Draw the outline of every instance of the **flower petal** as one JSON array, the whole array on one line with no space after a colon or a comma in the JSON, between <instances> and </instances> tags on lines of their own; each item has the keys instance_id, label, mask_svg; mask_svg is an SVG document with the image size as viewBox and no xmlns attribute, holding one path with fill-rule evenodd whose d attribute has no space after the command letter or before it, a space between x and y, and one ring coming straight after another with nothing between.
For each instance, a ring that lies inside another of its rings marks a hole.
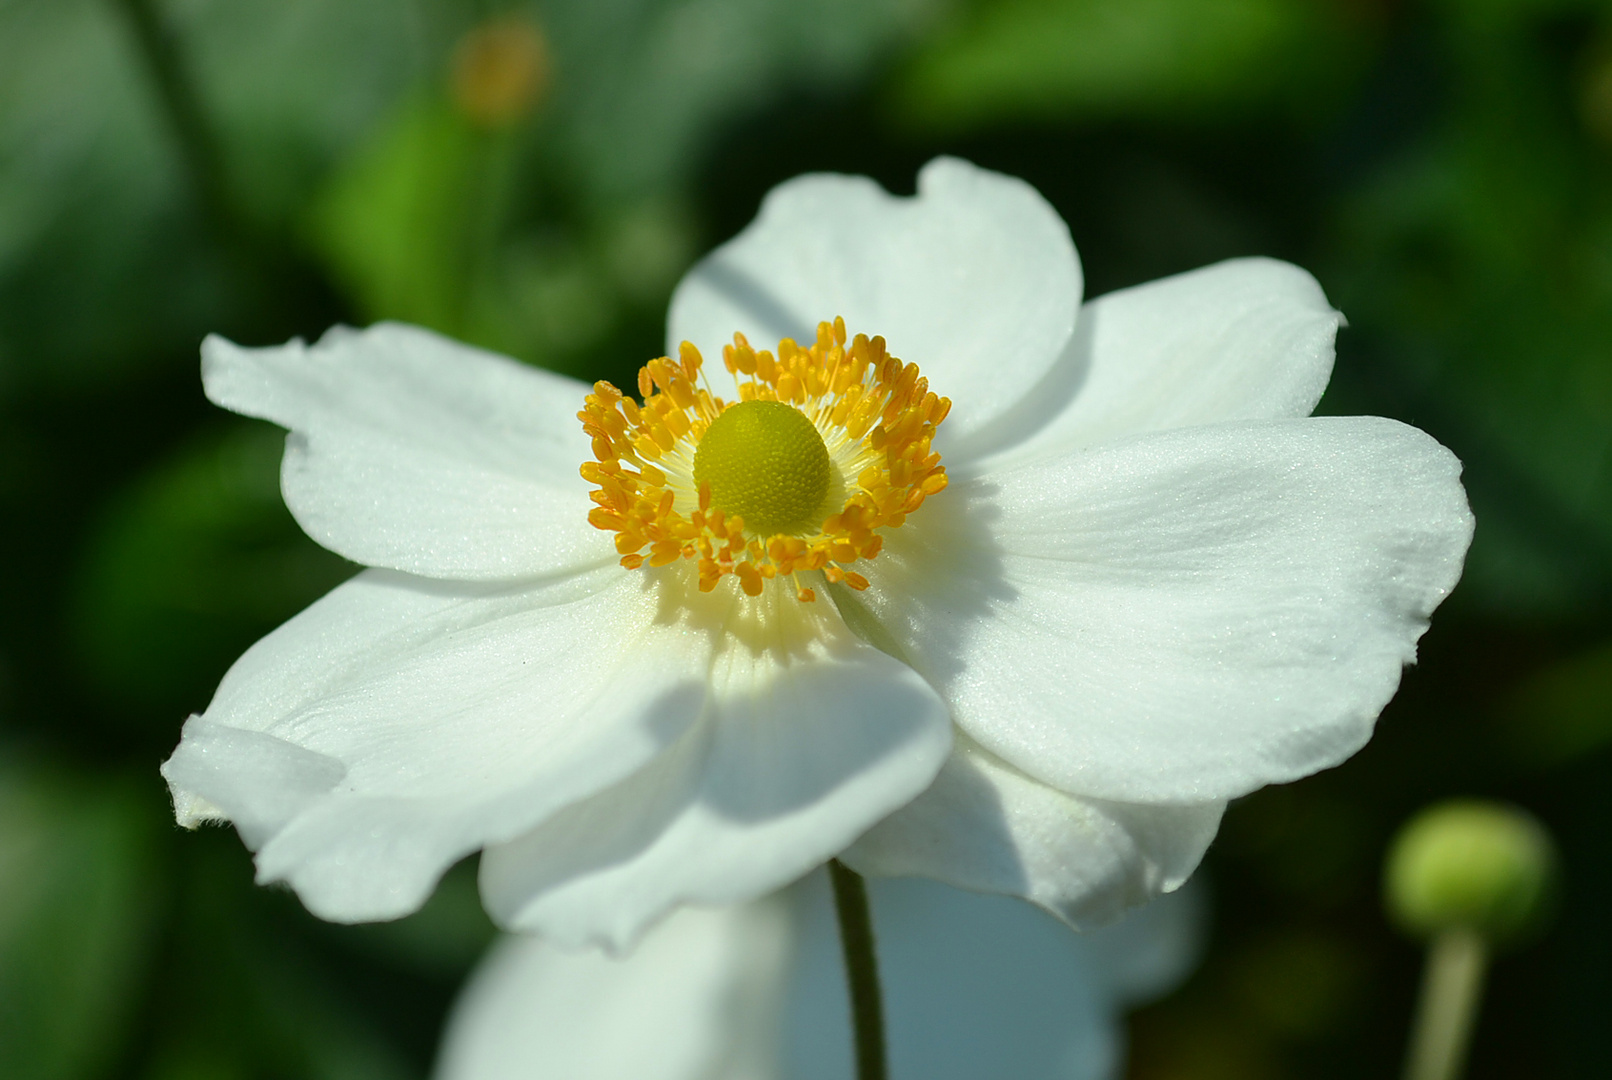
<instances>
[{"instance_id":1,"label":"flower petal","mask_svg":"<svg viewBox=\"0 0 1612 1080\"><path fill-rule=\"evenodd\" d=\"M1168 995L1190 976L1207 946L1209 915L1208 887L1198 875L1176 890L1165 894L1126 915L1120 922L1081 936L1088 946L1090 962L1101 973L1112 1000L1127 1007L1143 1005Z\"/></svg>"},{"instance_id":2,"label":"flower petal","mask_svg":"<svg viewBox=\"0 0 1612 1080\"><path fill-rule=\"evenodd\" d=\"M891 1076L930 1080L977 1080L988 1076L1024 1080L1107 1080L1117 1073L1122 1047L1108 973L1096 962L1092 939L1075 933L1042 911L1012 898L963 892L929 880L871 879L868 884L884 1001ZM792 890L800 922L798 956L785 1024L785 1074L803 1080L852 1080L850 1012L832 900L825 874L817 873Z\"/></svg>"},{"instance_id":3,"label":"flower petal","mask_svg":"<svg viewBox=\"0 0 1612 1080\"><path fill-rule=\"evenodd\" d=\"M981 745L1031 776L1067 792L1122 802L1207 803L1335 765L1363 745L1436 607L1457 581L1472 527L1455 457L1425 434L1393 421L1358 416L1218 425L1162 433L983 476L961 477L906 528L894 531L867 572L874 585L861 601L893 652L912 663L948 699L955 721Z\"/></svg>"},{"instance_id":4,"label":"flower petal","mask_svg":"<svg viewBox=\"0 0 1612 1080\"><path fill-rule=\"evenodd\" d=\"M1231 260L1101 296L1084 304L1069 349L1033 392L965 446L954 443L947 460L954 465L998 448L1006 460L1033 460L1145 432L1240 420L1308 417L1324 392L1333 367L1335 333L1342 321L1311 274L1291 264L1263 257Z\"/></svg>"},{"instance_id":5,"label":"flower petal","mask_svg":"<svg viewBox=\"0 0 1612 1080\"><path fill-rule=\"evenodd\" d=\"M925 789L948 754L952 732L943 703L915 672L852 636L828 604L801 604L785 590L775 590L773 607L747 631L730 622L712 669L712 693L700 722L655 763L618 785L567 810L519 839L487 848L481 863L482 897L496 920L509 928L542 933L566 944L601 943L618 950L678 903L719 904L751 899L780 887L841 850L869 826Z\"/></svg>"},{"instance_id":6,"label":"flower petal","mask_svg":"<svg viewBox=\"0 0 1612 1080\"><path fill-rule=\"evenodd\" d=\"M1133 907L1179 887L1196 868L1218 828L1225 803L1179 806L1113 803L1067 795L1029 777L962 737L931 788L876 826L841 856L848 865L867 875L928 877L968 890L1018 896L1040 905L1080 930L1111 923Z\"/></svg>"},{"instance_id":7,"label":"flower petal","mask_svg":"<svg viewBox=\"0 0 1612 1080\"><path fill-rule=\"evenodd\" d=\"M894 198L866 177L813 174L786 182L770 192L753 224L694 267L674 292L668 319L668 347L673 357L680 341L690 340L714 361L736 330L745 333L757 348L772 348L781 336L811 342L818 322L843 315L851 332L885 336L892 353L919 366L935 391L957 403L940 437L955 440L988 423L1035 387L1064 350L1074 325L1083 284L1079 262L1065 223L1027 183L950 158L937 158L920 171L916 198Z\"/></svg>"},{"instance_id":8,"label":"flower petal","mask_svg":"<svg viewBox=\"0 0 1612 1080\"><path fill-rule=\"evenodd\" d=\"M434 1074L436 1080L532 1080L533 1076L585 1080L763 1080L776 1075L777 1035L785 970L793 934L788 911L782 903L770 902L717 910L683 909L647 935L629 957L612 958L595 951L566 951L539 937L509 937L498 943L473 976L453 1010Z\"/></svg>"},{"instance_id":9,"label":"flower petal","mask_svg":"<svg viewBox=\"0 0 1612 1080\"><path fill-rule=\"evenodd\" d=\"M619 781L675 743L702 708L710 645L657 618L658 595L641 576L611 568L539 587L450 586L373 570L340 587L254 646L230 669L206 713L192 719L163 773L188 806L198 797L227 815L258 854L258 879L289 881L315 915L344 922L395 917L418 907L449 863L484 844L513 838L559 809Z\"/></svg>"},{"instance_id":10,"label":"flower petal","mask_svg":"<svg viewBox=\"0 0 1612 1080\"><path fill-rule=\"evenodd\" d=\"M824 873L816 872L778 897L739 907L678 910L622 957L565 951L543 938L510 938L498 944L475 972L452 1012L434 1080L526 1080L533 1076L647 1080L850 1080L854 1074L846 987L832 899ZM1114 1075L1121 1052L1116 1007L1180 978L1195 957L1202 929L1201 906L1179 893L1106 931L1078 936L1034 908L1007 898L967 894L932 882L874 880L868 884L880 957L892 1076L944 1080L1002 1076L1025 1080L1103 1080Z\"/></svg>"},{"instance_id":11,"label":"flower petal","mask_svg":"<svg viewBox=\"0 0 1612 1080\"><path fill-rule=\"evenodd\" d=\"M454 342L420 328L384 323L361 332L337 326L311 348L298 341L274 348L245 349L213 335L203 344L203 381L209 399L222 406L290 428L281 483L288 507L306 532L323 545L355 562L439 578L470 580L506 579L566 571L610 559L610 543L585 521L590 506L578 467L592 456L590 442L575 416L587 391L583 384Z\"/></svg>"}]
</instances>

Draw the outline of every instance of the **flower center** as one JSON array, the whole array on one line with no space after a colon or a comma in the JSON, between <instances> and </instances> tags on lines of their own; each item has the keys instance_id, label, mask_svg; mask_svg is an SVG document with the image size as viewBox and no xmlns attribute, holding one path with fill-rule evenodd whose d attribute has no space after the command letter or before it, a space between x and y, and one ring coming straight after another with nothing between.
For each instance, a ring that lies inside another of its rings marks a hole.
<instances>
[{"instance_id":1,"label":"flower center","mask_svg":"<svg viewBox=\"0 0 1612 1080\"><path fill-rule=\"evenodd\" d=\"M796 534L816 525L827 514L820 511L829 486L831 464L827 448L815 425L801 412L784 402L753 400L731 405L712 422L698 445L692 466L695 485L709 485L712 505L730 515L740 515L749 528L765 535Z\"/></svg>"},{"instance_id":2,"label":"flower center","mask_svg":"<svg viewBox=\"0 0 1612 1080\"><path fill-rule=\"evenodd\" d=\"M801 601L816 599L799 575L821 573L825 580L865 590L868 580L849 565L876 557L884 545L882 530L898 528L925 500L947 487L947 477L931 441L952 403L931 391L916 367L888 354L883 338L858 335L848 343L844 321L819 323L816 342L806 349L785 338L774 353L753 349L741 333L723 351L724 366L733 377L738 401L714 396L702 373L703 357L685 341L676 361L664 356L639 371L640 404L607 382L597 382L578 416L591 438L595 460L583 463L580 474L594 486L589 522L612 533L624 568L661 567L685 558L697 564L700 591L710 591L724 576L736 576L745 594L758 597L771 579L789 577Z\"/></svg>"}]
</instances>

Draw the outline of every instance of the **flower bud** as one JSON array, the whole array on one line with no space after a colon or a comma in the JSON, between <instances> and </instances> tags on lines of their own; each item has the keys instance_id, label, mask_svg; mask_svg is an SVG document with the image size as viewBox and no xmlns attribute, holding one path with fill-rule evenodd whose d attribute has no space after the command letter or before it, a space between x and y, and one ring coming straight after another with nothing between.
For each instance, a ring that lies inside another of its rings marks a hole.
<instances>
[{"instance_id":1,"label":"flower bud","mask_svg":"<svg viewBox=\"0 0 1612 1080\"><path fill-rule=\"evenodd\" d=\"M1391 916L1406 930L1423 936L1457 928L1474 931L1493 941L1511 937L1528 927L1541 914L1553 875L1556 854L1549 835L1534 817L1512 806L1477 800L1452 800L1424 809L1401 828L1391 847L1385 870L1385 900Z\"/></svg>"},{"instance_id":2,"label":"flower bud","mask_svg":"<svg viewBox=\"0 0 1612 1080\"><path fill-rule=\"evenodd\" d=\"M550 74L547 45L537 25L517 16L504 16L489 21L471 30L456 47L453 59L451 86L454 102L475 124L492 130L513 125L531 112L546 89Z\"/></svg>"}]
</instances>

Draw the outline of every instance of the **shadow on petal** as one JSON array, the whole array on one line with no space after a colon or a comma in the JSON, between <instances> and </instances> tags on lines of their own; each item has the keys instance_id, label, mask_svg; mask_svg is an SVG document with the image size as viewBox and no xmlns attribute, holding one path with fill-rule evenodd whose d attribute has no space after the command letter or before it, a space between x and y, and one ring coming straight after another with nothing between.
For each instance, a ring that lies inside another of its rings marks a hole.
<instances>
[{"instance_id":1,"label":"shadow on petal","mask_svg":"<svg viewBox=\"0 0 1612 1080\"><path fill-rule=\"evenodd\" d=\"M1026 441L1053 422L1075 399L1087 382L1091 371L1101 308L1088 303L1083 307L1070 339L1059 357L1036 384L1011 407L984 427L949 441L944 426L937 436L937 446L952 473L965 472L972 463Z\"/></svg>"},{"instance_id":2,"label":"shadow on petal","mask_svg":"<svg viewBox=\"0 0 1612 1080\"><path fill-rule=\"evenodd\" d=\"M758 348L769 348L776 340L787 338L808 343L815 338L815 321L794 311L777 296L758 275L747 271L720 250L701 264L697 269L702 285L735 308L744 311L757 325L766 329L767 337L756 342ZM817 318L831 318L835 313L823 313ZM680 343L667 342L669 349Z\"/></svg>"},{"instance_id":3,"label":"shadow on petal","mask_svg":"<svg viewBox=\"0 0 1612 1080\"><path fill-rule=\"evenodd\" d=\"M775 889L842 850L867 828L924 790L951 751L952 729L943 704L919 674L852 635L829 602L800 603L788 589L773 587L754 599L743 596L730 580L701 595L679 581L691 568L673 565L647 577L645 590L659 590L655 620L708 647L710 669L693 726L654 760L617 784L568 808L518 838L489 847L482 861L482 887L489 909L507 927L540 930L563 941L623 947L651 922L677 903L725 903Z\"/></svg>"},{"instance_id":4,"label":"shadow on petal","mask_svg":"<svg viewBox=\"0 0 1612 1080\"><path fill-rule=\"evenodd\" d=\"M871 588L859 594L838 585L829 591L851 629L874 646L913 667L948 701L952 684L990 677L990 673L972 670L966 645L974 627L1003 616L1020 594L1005 578L1003 551L995 536L1002 511L996 503L997 485L979 478L965 476L925 503L904 527L889 531L883 551L866 566ZM921 643L921 655L902 643Z\"/></svg>"}]
</instances>

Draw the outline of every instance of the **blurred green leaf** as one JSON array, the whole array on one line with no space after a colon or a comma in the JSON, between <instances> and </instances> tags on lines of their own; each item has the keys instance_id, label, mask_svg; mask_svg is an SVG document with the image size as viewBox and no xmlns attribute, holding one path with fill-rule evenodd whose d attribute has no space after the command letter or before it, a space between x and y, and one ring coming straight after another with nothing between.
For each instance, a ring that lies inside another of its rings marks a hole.
<instances>
[{"instance_id":1,"label":"blurred green leaf","mask_svg":"<svg viewBox=\"0 0 1612 1080\"><path fill-rule=\"evenodd\" d=\"M269 1031L247 1033L232 1025L242 1018L208 1014L211 1024L200 1025L183 1040L161 1048L143 1072L144 1080L251 1080L268 1075L278 1080L417 1080L416 1074L383 1041L361 1031L341 1009L322 994L317 982L276 986L271 991L287 995L288 1001L267 1006L276 1015Z\"/></svg>"},{"instance_id":2,"label":"blurred green leaf","mask_svg":"<svg viewBox=\"0 0 1612 1080\"><path fill-rule=\"evenodd\" d=\"M462 861L447 873L420 911L399 920L341 928L340 934L344 943L372 956L427 975L462 979L498 934L481 903L476 874L478 861L473 858Z\"/></svg>"},{"instance_id":3,"label":"blurred green leaf","mask_svg":"<svg viewBox=\"0 0 1612 1080\"><path fill-rule=\"evenodd\" d=\"M82 656L99 684L122 702L161 706L169 724L175 709L200 708L228 664L257 638L351 574L354 567L308 540L294 524L280 497L277 477L284 433L266 424L243 423L222 436L208 439L150 474L110 509L89 548L77 585L75 625Z\"/></svg>"},{"instance_id":4,"label":"blurred green leaf","mask_svg":"<svg viewBox=\"0 0 1612 1080\"><path fill-rule=\"evenodd\" d=\"M270 272L284 274L294 221L332 162L442 58L447 25L466 16L455 0L279 0L273 3L214 0L153 0L162 31L172 36L184 81L217 145L231 205L251 236L220 236L231 223L209 220L124 5L109 0L0 0L0 364L7 366L0 383L58 386L122 375L190 352L203 332L231 325L284 318Z\"/></svg>"},{"instance_id":5,"label":"blurred green leaf","mask_svg":"<svg viewBox=\"0 0 1612 1080\"><path fill-rule=\"evenodd\" d=\"M659 330L670 289L696 254L693 226L681 201L665 198L627 206L570 230L536 227L515 231L497 254L493 274L480 278L471 298L470 325L477 342L578 375L590 375L590 366L577 360L615 334L625 320L636 318Z\"/></svg>"},{"instance_id":6,"label":"blurred green leaf","mask_svg":"<svg viewBox=\"0 0 1612 1080\"><path fill-rule=\"evenodd\" d=\"M1363 961L1351 948L1348 942L1311 929L1284 929L1269 932L1239 953L1231 966L1230 981L1240 1006L1254 1016L1259 1026L1283 1038L1311 1038L1342 1025L1356 1006L1366 980Z\"/></svg>"},{"instance_id":7,"label":"blurred green leaf","mask_svg":"<svg viewBox=\"0 0 1612 1080\"><path fill-rule=\"evenodd\" d=\"M106 375L145 358L154 343L172 341L178 325L217 308L216 287L207 281L205 259L198 264L193 224L184 222L184 183L161 119L153 110L147 79L116 6L101 0L3 0L0 4L0 357L9 367L7 382L38 380L57 385Z\"/></svg>"},{"instance_id":8,"label":"blurred green leaf","mask_svg":"<svg viewBox=\"0 0 1612 1080\"><path fill-rule=\"evenodd\" d=\"M1606 160L1584 153L1553 89L1566 93L1566 72L1553 70L1539 36L1497 34L1479 54L1470 41L1453 51L1464 73L1454 107L1440 128L1385 163L1341 206L1332 273L1326 274L1337 301L1363 331L1392 336L1382 378L1392 385L1404 414L1430 424L1461 453L1476 452L1468 478L1479 523L1464 591L1488 606L1515 612L1557 614L1605 599L1612 556L1612 203L1612 173ZM1496 83L1499 72L1509 68L1515 77Z\"/></svg>"},{"instance_id":9,"label":"blurred green leaf","mask_svg":"<svg viewBox=\"0 0 1612 1080\"><path fill-rule=\"evenodd\" d=\"M1612 743L1612 641L1552 664L1522 683L1514 692L1502 712L1508 743L1522 751L1530 761L1547 766L1569 761Z\"/></svg>"},{"instance_id":10,"label":"blurred green leaf","mask_svg":"<svg viewBox=\"0 0 1612 1080\"><path fill-rule=\"evenodd\" d=\"M181 39L204 104L217 129L229 164L231 185L247 211L267 227L284 229L294 223L331 167L390 114L417 85L439 73L452 36L470 19L469 5L453 0L208 0L165 0L164 8Z\"/></svg>"},{"instance_id":11,"label":"blurred green leaf","mask_svg":"<svg viewBox=\"0 0 1612 1080\"><path fill-rule=\"evenodd\" d=\"M150 950L160 904L154 869L154 823L147 804L125 785L65 780L7 763L0 766L0 1075L12 1080L70 1080L101 1075L118 1054L139 1003L133 997Z\"/></svg>"},{"instance_id":12,"label":"blurred green leaf","mask_svg":"<svg viewBox=\"0 0 1612 1080\"><path fill-rule=\"evenodd\" d=\"M759 112L787 92L796 96L844 94L875 73L879 62L913 40L930 22L946 0L671 0L541 0L533 9L554 47L556 75L551 113L544 130L552 154L564 164L579 198L604 207L666 193L680 193L722 128Z\"/></svg>"},{"instance_id":13,"label":"blurred green leaf","mask_svg":"<svg viewBox=\"0 0 1612 1080\"><path fill-rule=\"evenodd\" d=\"M426 325L462 337L478 207L488 195L490 145L441 95L422 94L406 103L388 125L373 136L337 171L314 209L312 224L316 245L368 317L397 319Z\"/></svg>"},{"instance_id":14,"label":"blurred green leaf","mask_svg":"<svg viewBox=\"0 0 1612 1080\"><path fill-rule=\"evenodd\" d=\"M658 323L666 295L695 252L682 196L702 152L724 126L757 111L785 89L826 91L855 85L873 71L873 62L920 26L931 0L811 0L786 6L762 0L602 0L594 3L550 2L508 9L532 20L553 54L551 84L527 128L496 136L479 130L451 101L444 69L423 73L414 92L344 158L322 189L309 216L312 244L366 319L391 318L417 322L476 343L564 370L578 354L612 337L624 319L647 313Z\"/></svg>"},{"instance_id":15,"label":"blurred green leaf","mask_svg":"<svg viewBox=\"0 0 1612 1080\"><path fill-rule=\"evenodd\" d=\"M175 927L165 982L175 990L151 1031L142 1075L148 1080L416 1080L420 1071L409 1068L394 1039L384 1036L380 1021L397 1019L376 1008L401 981L395 968L385 974L386 986L377 985L375 967L355 961L353 954L323 955L312 940L349 932L320 925L287 892L256 887L248 868L249 859L234 836L209 827L182 839L186 859L176 900ZM417 1008L395 1029L419 1022ZM408 993L419 988L402 986L402 1003L410 1004ZM436 1023L435 1008L424 1018L428 1026Z\"/></svg>"},{"instance_id":16,"label":"blurred green leaf","mask_svg":"<svg viewBox=\"0 0 1612 1080\"><path fill-rule=\"evenodd\" d=\"M510 191L521 163L515 146L504 134L477 129L443 94L423 92L405 103L396 115L335 172L310 215L313 242L366 319L393 319L421 324L457 338L563 370L580 354L610 336L628 312L649 310L658 323L667 292L693 256L692 228L679 200L663 198L622 205L596 217L565 223L546 220L528 197L524 221L511 225Z\"/></svg>"},{"instance_id":17,"label":"blurred green leaf","mask_svg":"<svg viewBox=\"0 0 1612 1080\"><path fill-rule=\"evenodd\" d=\"M5 0L0 3L0 199L0 275L14 266L57 220L64 203L92 191L113 204L99 207L107 218L118 217L164 196L174 180L160 125L147 108L143 71L128 49L125 30L114 7L103 0ZM63 180L79 181L64 190Z\"/></svg>"},{"instance_id":18,"label":"blurred green leaf","mask_svg":"<svg viewBox=\"0 0 1612 1080\"><path fill-rule=\"evenodd\" d=\"M1180 117L1208 114L1261 99L1272 100L1346 69L1354 51L1348 25L1321 5L1293 0L1009 0L1002 3L976 4L918 53L897 90L901 113L920 126L948 129L969 128L1000 120L1142 113Z\"/></svg>"}]
</instances>

